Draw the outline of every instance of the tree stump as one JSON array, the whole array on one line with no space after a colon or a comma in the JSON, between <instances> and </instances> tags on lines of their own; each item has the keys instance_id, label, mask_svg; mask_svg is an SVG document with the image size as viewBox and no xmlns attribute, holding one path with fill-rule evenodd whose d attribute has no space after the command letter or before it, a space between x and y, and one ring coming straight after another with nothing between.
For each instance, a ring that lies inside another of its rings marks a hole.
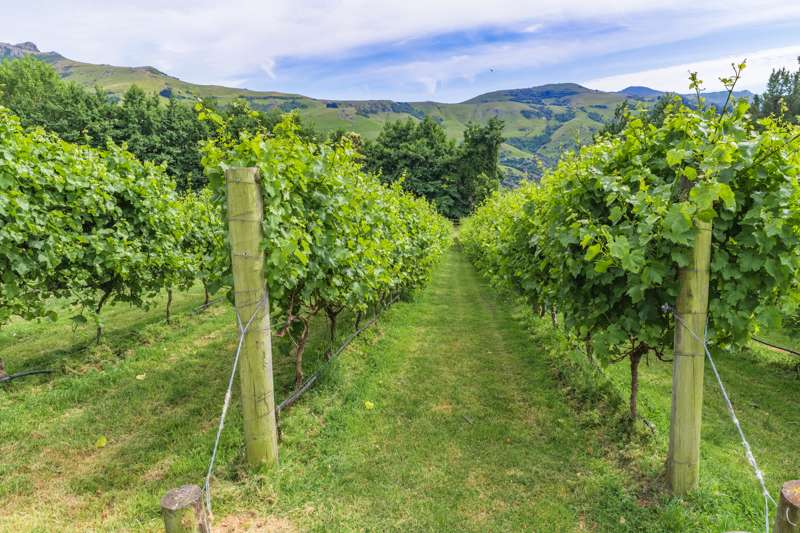
<instances>
[{"instance_id":1,"label":"tree stump","mask_svg":"<svg viewBox=\"0 0 800 533\"><path fill-rule=\"evenodd\" d=\"M793 480L783 484L780 494L776 518L775 533L800 533L800 480Z\"/></svg>"},{"instance_id":2,"label":"tree stump","mask_svg":"<svg viewBox=\"0 0 800 533\"><path fill-rule=\"evenodd\" d=\"M198 485L185 485L179 488L171 490L165 494L161 501L162 514L164 521L166 533L210 533L211 529L202 502L202 491Z\"/></svg>"}]
</instances>

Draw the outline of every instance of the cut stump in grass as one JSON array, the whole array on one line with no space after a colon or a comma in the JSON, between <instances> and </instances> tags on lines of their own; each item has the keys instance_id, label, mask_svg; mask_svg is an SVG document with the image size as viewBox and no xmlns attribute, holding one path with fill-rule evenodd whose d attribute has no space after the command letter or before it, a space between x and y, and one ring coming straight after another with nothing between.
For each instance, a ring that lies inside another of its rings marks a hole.
<instances>
[{"instance_id":1,"label":"cut stump in grass","mask_svg":"<svg viewBox=\"0 0 800 533\"><path fill-rule=\"evenodd\" d=\"M800 480L793 480L783 484L780 494L776 518L775 533L800 533Z\"/></svg>"},{"instance_id":2,"label":"cut stump in grass","mask_svg":"<svg viewBox=\"0 0 800 533\"><path fill-rule=\"evenodd\" d=\"M186 485L171 490L161 499L161 507L166 533L210 533L211 531L207 516L202 504L202 491L198 485Z\"/></svg>"}]
</instances>

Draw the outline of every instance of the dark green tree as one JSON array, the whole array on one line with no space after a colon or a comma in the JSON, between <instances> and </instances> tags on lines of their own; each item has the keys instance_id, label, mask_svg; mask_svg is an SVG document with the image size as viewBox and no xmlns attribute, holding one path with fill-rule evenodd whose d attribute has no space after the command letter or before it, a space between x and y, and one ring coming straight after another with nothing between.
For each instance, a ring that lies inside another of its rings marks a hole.
<instances>
[{"instance_id":1,"label":"dark green tree","mask_svg":"<svg viewBox=\"0 0 800 533\"><path fill-rule=\"evenodd\" d=\"M387 122L376 140L367 144L364 149L367 169L374 172L380 172L384 181L392 183L402 178L405 189L439 204L445 193L447 177L452 171L452 164L456 150L455 143L448 139L445 130L430 117L426 117L420 122L410 118L404 121Z\"/></svg>"},{"instance_id":2,"label":"dark green tree","mask_svg":"<svg viewBox=\"0 0 800 533\"><path fill-rule=\"evenodd\" d=\"M179 188L198 190L205 184L206 180L201 163L201 158L198 148L201 142L209 137L210 131L206 123L198 120L195 112L188 106L180 103L172 96L163 111L161 120L163 129L161 135L164 144L160 153L161 160L167 163L167 170L177 178Z\"/></svg>"},{"instance_id":3,"label":"dark green tree","mask_svg":"<svg viewBox=\"0 0 800 533\"><path fill-rule=\"evenodd\" d=\"M8 108L21 119L22 125L26 127L39 126L54 132L67 141L95 145L104 143L111 130L110 118L113 107L107 96L99 89L89 90L74 83L62 81L52 66L30 56L26 56L17 60L0 62L0 104Z\"/></svg>"},{"instance_id":4,"label":"dark green tree","mask_svg":"<svg viewBox=\"0 0 800 533\"><path fill-rule=\"evenodd\" d=\"M383 180L390 183L401 180L405 189L428 199L447 217L455 219L468 214L485 196L500 185L498 163L499 147L502 142L502 121L493 118L485 127L469 123L465 131L463 143L458 145L448 137L443 127L427 115L423 120L419 121L410 118L404 121L387 122L376 140L365 144L364 151L366 169L381 174Z\"/></svg>"},{"instance_id":5,"label":"dark green tree","mask_svg":"<svg viewBox=\"0 0 800 533\"><path fill-rule=\"evenodd\" d=\"M464 133L464 139L458 150L457 171L457 189L459 196L459 217L466 216L492 192L498 188L502 178L498 167L500 145L504 142L503 132L504 122L494 116L483 126L473 123L469 123Z\"/></svg>"},{"instance_id":6,"label":"dark green tree","mask_svg":"<svg viewBox=\"0 0 800 533\"><path fill-rule=\"evenodd\" d=\"M162 110L158 94L149 94L134 84L124 94L119 105L115 108L114 115L112 137L116 143L127 143L127 148L140 159L159 162L163 159L162 149L163 143L161 136L163 131L162 122Z\"/></svg>"},{"instance_id":7,"label":"dark green tree","mask_svg":"<svg viewBox=\"0 0 800 533\"><path fill-rule=\"evenodd\" d=\"M769 116L779 117L791 123L797 123L800 115L800 67L795 73L786 68L774 69L769 78L765 92L761 95L756 95L753 100L753 118L761 118ZM800 64L800 56L797 60Z\"/></svg>"}]
</instances>

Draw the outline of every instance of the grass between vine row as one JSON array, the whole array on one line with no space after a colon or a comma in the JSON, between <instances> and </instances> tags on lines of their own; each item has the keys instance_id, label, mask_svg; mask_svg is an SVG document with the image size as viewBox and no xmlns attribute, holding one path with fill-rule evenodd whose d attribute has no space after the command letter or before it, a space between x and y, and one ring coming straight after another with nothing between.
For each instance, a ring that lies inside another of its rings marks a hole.
<instances>
[{"instance_id":1,"label":"grass between vine row","mask_svg":"<svg viewBox=\"0 0 800 533\"><path fill-rule=\"evenodd\" d=\"M217 526L227 531L263 527L278 530L643 531L712 531L760 528L762 501L710 372L706 380L701 490L684 501L667 497L661 474L666 450L671 382L669 365L655 361L642 365L640 410L655 428L627 427L623 419L627 368L611 367L603 379L550 323L488 289L457 250L450 251L431 283L414 301L398 303L334 362L321 384L282 417L281 465L276 469L254 474L243 467L241 420L235 407L226 426L213 492ZM202 479L215 431L236 334L228 304L217 304L201 314L191 311L203 301L199 290L177 296L173 324L164 324L162 305L147 312L116 305L106 314L107 332L100 346L91 346L92 327L73 329L67 317L55 323L15 323L0 330L0 353L9 371L45 367L57 369L56 375L20 380L0 390L0 531L160 530L158 503L165 490ZM773 490L784 480L798 477L800 466L786 439L800 427L800 413L790 408L798 388L789 356L747 347L739 352L715 354L744 427ZM276 387L280 399L288 394L294 376L286 339L275 346ZM307 371L320 364L327 333L321 321L315 324Z\"/></svg>"}]
</instances>

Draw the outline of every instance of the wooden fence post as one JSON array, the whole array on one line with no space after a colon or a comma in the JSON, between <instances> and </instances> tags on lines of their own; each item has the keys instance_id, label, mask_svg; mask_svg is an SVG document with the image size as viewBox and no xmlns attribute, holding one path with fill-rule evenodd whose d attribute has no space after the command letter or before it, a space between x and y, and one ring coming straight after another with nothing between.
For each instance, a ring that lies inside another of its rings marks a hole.
<instances>
[{"instance_id":1,"label":"wooden fence post","mask_svg":"<svg viewBox=\"0 0 800 533\"><path fill-rule=\"evenodd\" d=\"M775 528L775 533L800 533L800 480L795 480L784 483L780 492Z\"/></svg>"},{"instance_id":2,"label":"wooden fence post","mask_svg":"<svg viewBox=\"0 0 800 533\"><path fill-rule=\"evenodd\" d=\"M680 287L676 305L676 318L674 344L671 420L667 466L667 478L673 494L682 495L697 488L699 479L699 463L703 392L703 379L705 352L703 338L706 329L709 286L709 271L712 235L710 222L696 220L696 236L691 259L689 265L679 271Z\"/></svg>"},{"instance_id":3,"label":"wooden fence post","mask_svg":"<svg viewBox=\"0 0 800 533\"><path fill-rule=\"evenodd\" d=\"M226 180L229 236L234 284L234 296L236 308L244 325L257 312L245 337L240 358L239 369L247 462L252 466L278 464L278 436L275 410L269 306L264 273L264 252L261 245L262 235L263 203L257 168L232 168L225 172Z\"/></svg>"},{"instance_id":4,"label":"wooden fence post","mask_svg":"<svg viewBox=\"0 0 800 533\"><path fill-rule=\"evenodd\" d=\"M210 528L202 501L202 491L198 485L186 485L179 488L170 490L161 500L161 507L166 533L210 533Z\"/></svg>"}]
</instances>

